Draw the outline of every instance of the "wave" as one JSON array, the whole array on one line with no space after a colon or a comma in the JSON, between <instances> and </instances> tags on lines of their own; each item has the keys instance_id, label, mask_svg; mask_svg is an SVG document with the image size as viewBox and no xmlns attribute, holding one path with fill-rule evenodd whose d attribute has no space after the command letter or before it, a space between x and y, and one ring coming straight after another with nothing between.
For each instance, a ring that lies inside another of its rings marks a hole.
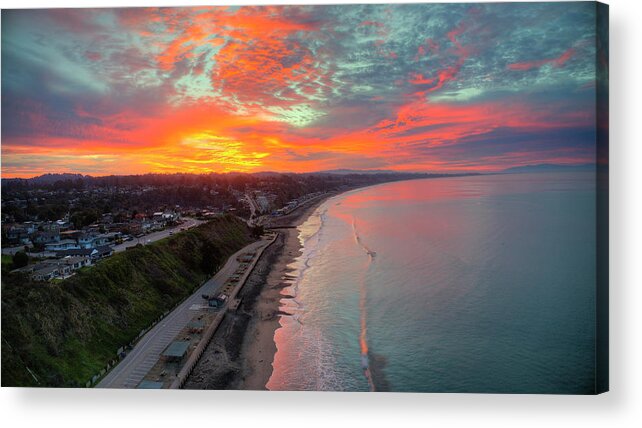
<instances>
[{"instance_id":1,"label":"wave","mask_svg":"<svg viewBox=\"0 0 642 428\"><path fill-rule=\"evenodd\" d=\"M304 309L304 304L297 299L300 285L306 273L311 267L310 262L318 253L321 240L326 222L326 218L327 208L322 209L320 206L308 220L313 220L316 216L319 220L318 225L314 225L314 222L306 221L298 227L299 235L303 251L301 255L297 258L295 262L298 266L294 271L294 273L288 280L289 293L288 298L295 306L291 316L297 323L302 324L300 317ZM316 242L312 240L316 238Z\"/></svg>"},{"instance_id":2,"label":"wave","mask_svg":"<svg viewBox=\"0 0 642 428\"><path fill-rule=\"evenodd\" d=\"M361 353L361 365L371 391L376 391L375 381L374 381L370 367L370 358L371 354L368 343L367 338L367 274L376 256L376 252L371 249L364 243L359 234L358 230L356 217L353 217L352 226L355 242L363 249L368 256L367 263L363 270L363 275L360 282L359 292L360 330L359 341Z\"/></svg>"}]
</instances>

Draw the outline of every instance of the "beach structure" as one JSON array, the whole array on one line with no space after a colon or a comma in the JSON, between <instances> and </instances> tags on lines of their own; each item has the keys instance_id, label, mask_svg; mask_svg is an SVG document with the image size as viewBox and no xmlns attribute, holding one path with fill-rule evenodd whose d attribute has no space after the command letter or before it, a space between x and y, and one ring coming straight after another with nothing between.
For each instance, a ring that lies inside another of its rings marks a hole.
<instances>
[{"instance_id":1,"label":"beach structure","mask_svg":"<svg viewBox=\"0 0 642 428\"><path fill-rule=\"evenodd\" d=\"M139 389L162 389L163 387L163 382L153 381L148 380L144 380L140 382L136 388Z\"/></svg>"},{"instance_id":2,"label":"beach structure","mask_svg":"<svg viewBox=\"0 0 642 428\"><path fill-rule=\"evenodd\" d=\"M171 362L180 363L183 359L189 350L190 342L183 340L175 340L163 351L161 355L167 362Z\"/></svg>"}]
</instances>

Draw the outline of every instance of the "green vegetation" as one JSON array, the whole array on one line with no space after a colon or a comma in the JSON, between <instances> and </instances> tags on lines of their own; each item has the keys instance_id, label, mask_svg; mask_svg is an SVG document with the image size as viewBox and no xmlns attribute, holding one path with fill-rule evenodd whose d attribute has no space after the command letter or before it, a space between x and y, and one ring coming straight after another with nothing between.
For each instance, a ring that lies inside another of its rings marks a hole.
<instances>
[{"instance_id":1,"label":"green vegetation","mask_svg":"<svg viewBox=\"0 0 642 428\"><path fill-rule=\"evenodd\" d=\"M2 270L3 274L5 270L10 270L12 269L13 261L13 256L3 254L1 257L1 262Z\"/></svg>"},{"instance_id":2,"label":"green vegetation","mask_svg":"<svg viewBox=\"0 0 642 428\"><path fill-rule=\"evenodd\" d=\"M264 226L260 225L255 225L257 226L252 226L251 229L252 236L258 238L264 234Z\"/></svg>"},{"instance_id":3,"label":"green vegetation","mask_svg":"<svg viewBox=\"0 0 642 428\"><path fill-rule=\"evenodd\" d=\"M240 219L228 215L156 243L119 253L91 268L81 270L76 275L57 284L31 281L24 275L8 273L3 256L2 289L2 386L82 386L116 357L116 351L136 338L140 331L187 296L234 253L252 240L249 229Z\"/></svg>"}]
</instances>

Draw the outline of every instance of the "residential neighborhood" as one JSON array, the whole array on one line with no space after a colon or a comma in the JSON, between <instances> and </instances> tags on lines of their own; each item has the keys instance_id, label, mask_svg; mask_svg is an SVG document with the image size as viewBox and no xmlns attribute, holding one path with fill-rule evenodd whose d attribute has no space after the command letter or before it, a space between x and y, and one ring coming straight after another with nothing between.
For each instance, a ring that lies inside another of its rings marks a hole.
<instances>
[{"instance_id":1,"label":"residential neighborhood","mask_svg":"<svg viewBox=\"0 0 642 428\"><path fill-rule=\"evenodd\" d=\"M101 221L78 230L73 228L73 224L68 220L68 216L56 221L30 221L3 226L3 231L6 238L2 252L6 255L14 255L19 252L25 252L33 262L14 271L25 273L35 280L44 281L67 278L83 267L91 266L97 262L114 254L116 246L128 241L138 241L147 234L180 225L182 222L180 213L173 211L159 211L148 216L137 214L130 222L114 223L111 216L104 216Z\"/></svg>"},{"instance_id":2,"label":"residential neighborhood","mask_svg":"<svg viewBox=\"0 0 642 428\"><path fill-rule=\"evenodd\" d=\"M15 272L23 272L38 281L52 281L67 278L80 269L89 267L114 254L137 245L145 245L227 213L240 217L249 225L264 225L276 217L287 215L306 202L333 191L378 182L417 176L408 174L382 175L344 173L286 174L271 173L249 174L191 174L93 177L76 174L48 174L30 179L2 179L2 247L3 261Z\"/></svg>"}]
</instances>

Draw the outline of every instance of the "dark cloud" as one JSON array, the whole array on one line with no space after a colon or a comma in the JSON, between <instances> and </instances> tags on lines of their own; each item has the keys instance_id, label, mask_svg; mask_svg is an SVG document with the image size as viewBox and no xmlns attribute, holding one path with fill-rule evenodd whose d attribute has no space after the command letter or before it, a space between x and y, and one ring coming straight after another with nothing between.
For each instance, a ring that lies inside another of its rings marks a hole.
<instances>
[{"instance_id":1,"label":"dark cloud","mask_svg":"<svg viewBox=\"0 0 642 428\"><path fill-rule=\"evenodd\" d=\"M358 141L371 155L358 156L331 149L314 153L312 145L283 153L291 162L322 162L346 167L385 166L392 162L430 162L433 158L448 159L500 156L516 151L585 151L594 140L584 125L595 116L595 3L551 3L419 4L210 8L16 10L2 12L2 122L3 146L53 144L46 139L102 140L106 144L150 145L146 134L136 134L144 122L178 114L197 105L212 111L211 124L216 127L218 114L258 118L256 127L234 126L228 130L236 136L277 129L281 140L325 142L345 147L355 139L374 139L388 158L377 158L365 141ZM453 118L454 112L481 106L503 105L518 106L523 117L511 124L496 115L491 122L479 109L471 109L484 123L479 130L465 118ZM528 127L528 117L537 117L537 128ZM402 160L392 149L409 151ZM419 106L448 106L430 110ZM541 127L548 120L555 126Z\"/></svg>"}]
</instances>

